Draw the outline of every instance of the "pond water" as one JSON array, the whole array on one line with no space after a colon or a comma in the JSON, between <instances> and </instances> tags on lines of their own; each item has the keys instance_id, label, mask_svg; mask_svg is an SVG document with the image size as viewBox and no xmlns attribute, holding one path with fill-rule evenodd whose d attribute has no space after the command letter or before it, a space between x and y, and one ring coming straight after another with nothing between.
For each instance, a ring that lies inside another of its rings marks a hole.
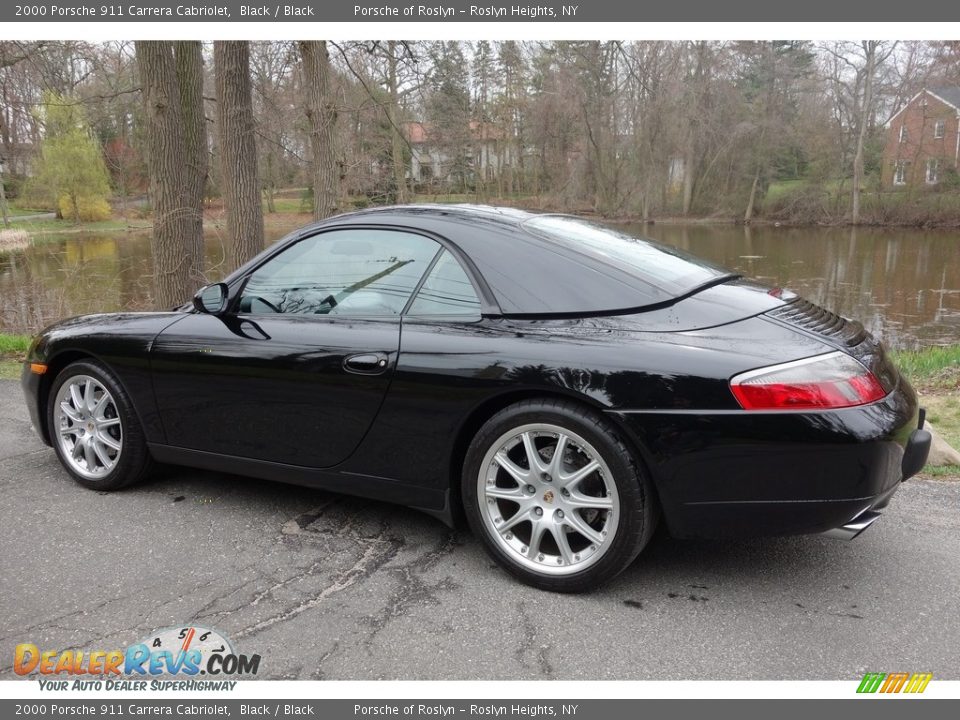
<instances>
[{"instance_id":1,"label":"pond water","mask_svg":"<svg viewBox=\"0 0 960 720\"><path fill-rule=\"evenodd\" d=\"M898 229L793 228L658 224L649 226L627 226L628 231L679 247L774 286L787 287L842 315L858 319L891 347L904 348L960 342L960 233ZM0 253L0 330L31 332L61 317L90 312L150 308L151 259L148 232L48 236L36 239L28 249ZM222 278L226 271L223 233L213 232L207 236L206 253L210 279ZM289 228L268 231L268 241L278 240Z\"/></svg>"}]
</instances>

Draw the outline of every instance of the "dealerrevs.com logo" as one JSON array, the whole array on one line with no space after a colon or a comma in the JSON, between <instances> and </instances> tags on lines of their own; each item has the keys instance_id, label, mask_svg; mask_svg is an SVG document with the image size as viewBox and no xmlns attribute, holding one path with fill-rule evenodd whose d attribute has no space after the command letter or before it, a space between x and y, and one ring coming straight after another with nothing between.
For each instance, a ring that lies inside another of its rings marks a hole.
<instances>
[{"instance_id":1,"label":"dealerrevs.com logo","mask_svg":"<svg viewBox=\"0 0 960 720\"><path fill-rule=\"evenodd\" d=\"M164 629L124 649L104 650L42 650L32 643L18 644L15 649L14 670L20 676L38 675L42 689L58 690L75 689L147 690L147 678L151 678L150 689L232 689L236 682L220 678L257 675L261 658L259 654L247 655L237 653L229 639L214 629L197 626L184 626ZM152 680L161 676L186 677L188 681ZM197 676L207 676L204 681L197 680Z\"/></svg>"}]
</instances>

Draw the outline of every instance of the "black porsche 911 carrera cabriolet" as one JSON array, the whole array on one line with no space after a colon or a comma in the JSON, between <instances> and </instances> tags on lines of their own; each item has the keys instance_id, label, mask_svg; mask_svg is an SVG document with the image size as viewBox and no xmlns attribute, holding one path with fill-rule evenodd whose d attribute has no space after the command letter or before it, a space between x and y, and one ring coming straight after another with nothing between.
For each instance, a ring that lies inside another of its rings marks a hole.
<instances>
[{"instance_id":1,"label":"black porsche 911 carrera cabriolet","mask_svg":"<svg viewBox=\"0 0 960 720\"><path fill-rule=\"evenodd\" d=\"M930 441L914 391L863 327L780 288L769 289L679 251L577 218L476 206L388 207L338 216L294 232L225 279L200 290L191 305L169 312L101 314L70 319L44 330L30 348L22 379L33 423L70 475L87 487L109 491L141 479L155 461L295 483L413 506L452 524L461 513L498 563L524 582L560 592L589 589L622 571L645 546L660 518L676 537L821 533L852 537L873 522L901 483L923 467Z\"/></svg>"}]
</instances>

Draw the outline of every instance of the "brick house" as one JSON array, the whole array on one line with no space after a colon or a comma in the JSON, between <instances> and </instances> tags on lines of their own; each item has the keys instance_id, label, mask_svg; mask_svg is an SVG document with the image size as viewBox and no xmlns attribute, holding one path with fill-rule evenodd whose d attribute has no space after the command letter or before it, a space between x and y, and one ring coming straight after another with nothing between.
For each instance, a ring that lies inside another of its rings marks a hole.
<instances>
[{"instance_id":1,"label":"brick house","mask_svg":"<svg viewBox=\"0 0 960 720\"><path fill-rule=\"evenodd\" d=\"M940 183L948 169L957 170L960 159L960 86L924 88L891 118L888 126L881 173L882 188L893 189L905 186L934 186Z\"/></svg>"}]
</instances>

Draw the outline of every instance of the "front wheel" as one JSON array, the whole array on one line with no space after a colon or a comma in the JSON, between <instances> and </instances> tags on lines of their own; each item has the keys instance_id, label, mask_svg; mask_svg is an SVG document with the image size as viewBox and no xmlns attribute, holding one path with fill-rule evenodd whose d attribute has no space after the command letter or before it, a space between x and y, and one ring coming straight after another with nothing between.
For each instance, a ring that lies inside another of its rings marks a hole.
<instances>
[{"instance_id":1,"label":"front wheel","mask_svg":"<svg viewBox=\"0 0 960 720\"><path fill-rule=\"evenodd\" d=\"M523 401L496 414L479 431L467 453L462 481L462 493L468 521L493 558L514 576L527 583L548 590L573 593L591 589L620 573L634 560L653 534L657 508L652 487L614 428L601 416L567 401Z\"/></svg>"},{"instance_id":2,"label":"front wheel","mask_svg":"<svg viewBox=\"0 0 960 720\"><path fill-rule=\"evenodd\" d=\"M114 490L141 479L152 465L141 427L131 401L119 381L107 367L95 361L78 361L67 366L56 378L49 396L48 411L48 426L52 443L62 465L78 483L96 490Z\"/></svg>"}]
</instances>

